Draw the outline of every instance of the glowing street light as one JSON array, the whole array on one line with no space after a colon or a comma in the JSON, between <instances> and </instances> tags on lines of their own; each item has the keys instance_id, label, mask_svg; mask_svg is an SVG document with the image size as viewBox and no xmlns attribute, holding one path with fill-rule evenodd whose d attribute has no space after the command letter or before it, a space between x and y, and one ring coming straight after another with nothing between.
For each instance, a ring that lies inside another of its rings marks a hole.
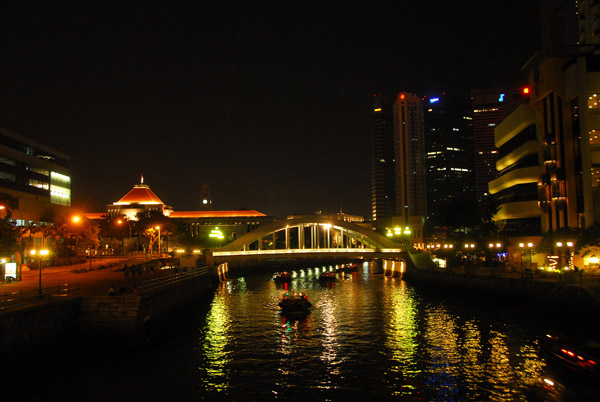
<instances>
[{"instance_id":1,"label":"glowing street light","mask_svg":"<svg viewBox=\"0 0 600 402\"><path fill-rule=\"evenodd\" d=\"M161 227L159 226L155 226L155 229L158 230L158 251L159 257L161 254Z\"/></svg>"},{"instance_id":2,"label":"glowing street light","mask_svg":"<svg viewBox=\"0 0 600 402\"><path fill-rule=\"evenodd\" d=\"M38 281L39 281L38 286L38 294L41 295L42 293L42 273L41 275L42 269L42 260L43 256L47 256L49 254L49 250L45 249L35 250L37 249L33 249L29 252L33 258L37 253L38 257L39 270Z\"/></svg>"}]
</instances>

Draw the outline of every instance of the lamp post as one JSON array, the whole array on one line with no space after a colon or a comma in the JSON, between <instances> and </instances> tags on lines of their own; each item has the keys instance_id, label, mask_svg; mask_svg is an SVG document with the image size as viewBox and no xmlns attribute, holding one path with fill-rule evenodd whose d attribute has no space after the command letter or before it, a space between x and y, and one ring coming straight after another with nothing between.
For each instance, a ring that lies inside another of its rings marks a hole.
<instances>
[{"instance_id":1,"label":"lamp post","mask_svg":"<svg viewBox=\"0 0 600 402\"><path fill-rule=\"evenodd\" d=\"M43 256L44 256L48 255L49 251L46 249L41 249L39 250L33 249L29 252L33 258L37 253L38 257L38 266L39 270L38 281L38 294L41 295L42 293L42 261Z\"/></svg>"},{"instance_id":2,"label":"lamp post","mask_svg":"<svg viewBox=\"0 0 600 402\"><path fill-rule=\"evenodd\" d=\"M122 225L124 221L129 227L129 233L130 233L129 237L130 241L132 237L132 229L131 225L128 220L118 219L117 222L118 225ZM123 237L122 238L122 246L123 254L125 254L125 251Z\"/></svg>"},{"instance_id":3,"label":"lamp post","mask_svg":"<svg viewBox=\"0 0 600 402\"><path fill-rule=\"evenodd\" d=\"M490 257L491 259L495 249L496 249L499 253L503 246L502 243L494 243L490 242L488 245L488 246L490 250ZM490 264L491 274L492 275L494 275L494 267L495 269L494 262L495 261L493 258Z\"/></svg>"},{"instance_id":4,"label":"lamp post","mask_svg":"<svg viewBox=\"0 0 600 402\"><path fill-rule=\"evenodd\" d=\"M523 260L523 255L526 251L527 252L528 258L528 265L527 263L528 275L531 271L531 259L532 249L534 246L534 244L530 242L527 243L519 243L519 247L521 248L521 267L522 279L525 279L525 263Z\"/></svg>"},{"instance_id":5,"label":"lamp post","mask_svg":"<svg viewBox=\"0 0 600 402\"><path fill-rule=\"evenodd\" d=\"M160 226L157 226L154 228L158 230L158 252L160 258L161 252L161 230Z\"/></svg>"},{"instance_id":6,"label":"lamp post","mask_svg":"<svg viewBox=\"0 0 600 402\"><path fill-rule=\"evenodd\" d=\"M565 242L559 241L555 243L557 248L558 248L559 252L560 262L562 263L562 257L563 253L560 252L561 250L566 249L566 261L558 268L563 269L570 269L572 265L572 248L575 244L571 241L567 241ZM566 262L566 267L565 265Z\"/></svg>"}]
</instances>

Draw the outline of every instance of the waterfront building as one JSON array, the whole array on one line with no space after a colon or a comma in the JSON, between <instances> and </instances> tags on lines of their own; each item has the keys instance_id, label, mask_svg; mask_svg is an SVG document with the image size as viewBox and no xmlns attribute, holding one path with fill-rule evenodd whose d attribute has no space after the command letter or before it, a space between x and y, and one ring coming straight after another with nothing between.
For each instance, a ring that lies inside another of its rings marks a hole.
<instances>
[{"instance_id":1,"label":"waterfront building","mask_svg":"<svg viewBox=\"0 0 600 402\"><path fill-rule=\"evenodd\" d=\"M152 191L148 185L144 184L142 176L140 183L136 185L119 200L107 206L107 217L122 216L129 220L137 220L137 214L153 211L158 211L168 217L173 210L173 208L164 204L156 194Z\"/></svg>"},{"instance_id":2,"label":"waterfront building","mask_svg":"<svg viewBox=\"0 0 600 402\"><path fill-rule=\"evenodd\" d=\"M392 217L396 211L395 174L394 141L393 110L392 106L387 102L381 94L374 94L373 112L371 122L371 204L372 218L375 229L381 232L387 227L391 225Z\"/></svg>"},{"instance_id":3,"label":"waterfront building","mask_svg":"<svg viewBox=\"0 0 600 402\"><path fill-rule=\"evenodd\" d=\"M393 227L409 228L410 237L409 242L423 245L423 229L426 212L425 166L424 159L424 144L423 113L421 98L416 94L408 92L399 92L394 105L394 144L395 166L396 212L392 222Z\"/></svg>"},{"instance_id":4,"label":"waterfront building","mask_svg":"<svg viewBox=\"0 0 600 402\"><path fill-rule=\"evenodd\" d=\"M499 177L489 183L490 193L497 195L500 201L500 209L496 218L511 235L534 233L537 225L539 234L563 228L585 228L600 223L600 96L600 54L597 49L600 9L595 2L579 2L575 5L567 1L554 0L542 3L542 49L532 56L523 69L527 74L529 89L528 100L511 113L495 130L495 139L501 157L497 164ZM589 267L584 258L581 267Z\"/></svg>"},{"instance_id":5,"label":"waterfront building","mask_svg":"<svg viewBox=\"0 0 600 402\"><path fill-rule=\"evenodd\" d=\"M443 93L442 94L423 98L424 115L426 180L427 217L432 217L438 209L451 199L459 199L468 200L475 199L475 187L473 153L473 133L471 107L468 97L454 96Z\"/></svg>"},{"instance_id":6,"label":"waterfront building","mask_svg":"<svg viewBox=\"0 0 600 402\"><path fill-rule=\"evenodd\" d=\"M99 219L123 217L130 221L138 220L138 213L149 213L155 211L160 213L178 226L184 226L191 237L199 241L206 241L213 237L218 237L220 243L224 244L235 239L240 236L253 230L266 223L272 222L275 218L254 210L215 210L177 211L163 202L142 179L141 183L136 185L119 200L107 206L106 214L98 213L89 213L85 215L91 219ZM176 248L177 244L171 244L172 248Z\"/></svg>"},{"instance_id":7,"label":"waterfront building","mask_svg":"<svg viewBox=\"0 0 600 402\"><path fill-rule=\"evenodd\" d=\"M51 222L55 218L67 215L71 210L71 182L70 157L50 147L0 127L0 193L5 194L15 200L15 204L12 209L12 219L20 226L43 222Z\"/></svg>"}]
</instances>

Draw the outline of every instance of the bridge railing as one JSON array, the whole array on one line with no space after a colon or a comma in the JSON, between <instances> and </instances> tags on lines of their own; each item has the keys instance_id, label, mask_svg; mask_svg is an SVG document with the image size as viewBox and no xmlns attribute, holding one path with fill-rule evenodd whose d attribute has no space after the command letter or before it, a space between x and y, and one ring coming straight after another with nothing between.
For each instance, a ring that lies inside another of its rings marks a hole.
<instances>
[{"instance_id":1,"label":"bridge railing","mask_svg":"<svg viewBox=\"0 0 600 402\"><path fill-rule=\"evenodd\" d=\"M193 278L197 278L210 275L207 267L195 267L193 268L186 268L170 269L166 272L161 274L144 280L138 283L138 290L140 293L144 292L148 292L172 285L173 284L189 280Z\"/></svg>"},{"instance_id":2,"label":"bridge railing","mask_svg":"<svg viewBox=\"0 0 600 402\"><path fill-rule=\"evenodd\" d=\"M4 292L4 294L0 294L0 314L6 312L29 308L38 305L48 304L62 300L74 298L79 296L79 282L75 283L68 283L42 288L41 294L38 289L25 291L11 292Z\"/></svg>"},{"instance_id":3,"label":"bridge railing","mask_svg":"<svg viewBox=\"0 0 600 402\"><path fill-rule=\"evenodd\" d=\"M329 253L349 253L360 254L380 252L387 253L397 253L407 251L404 249L392 249L356 248L321 248L317 249L280 249L235 251L214 251L212 255L221 257L226 256L239 256L246 255L250 256L255 255L265 255L288 254Z\"/></svg>"}]
</instances>

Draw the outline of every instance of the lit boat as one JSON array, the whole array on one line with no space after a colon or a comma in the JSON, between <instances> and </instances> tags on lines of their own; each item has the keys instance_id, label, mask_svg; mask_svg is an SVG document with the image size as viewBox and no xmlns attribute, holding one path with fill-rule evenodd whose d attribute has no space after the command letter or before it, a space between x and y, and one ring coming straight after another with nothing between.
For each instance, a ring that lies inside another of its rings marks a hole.
<instances>
[{"instance_id":1,"label":"lit boat","mask_svg":"<svg viewBox=\"0 0 600 402\"><path fill-rule=\"evenodd\" d=\"M290 273L286 271L284 272L279 272L274 275L273 280L277 282L287 282L291 281L292 277Z\"/></svg>"},{"instance_id":2,"label":"lit boat","mask_svg":"<svg viewBox=\"0 0 600 402\"><path fill-rule=\"evenodd\" d=\"M319 277L319 280L326 281L334 281L335 279L335 273L326 271L324 272L322 272Z\"/></svg>"},{"instance_id":3,"label":"lit boat","mask_svg":"<svg viewBox=\"0 0 600 402\"><path fill-rule=\"evenodd\" d=\"M349 264L343 264L335 271L339 272L343 272L348 273L355 272L357 269L357 264L353 263Z\"/></svg>"},{"instance_id":4,"label":"lit boat","mask_svg":"<svg viewBox=\"0 0 600 402\"><path fill-rule=\"evenodd\" d=\"M312 305L308 300L307 295L303 293L295 293L291 294L287 292L283 294L281 301L277 304L280 306L283 313L306 313Z\"/></svg>"},{"instance_id":5,"label":"lit boat","mask_svg":"<svg viewBox=\"0 0 600 402\"><path fill-rule=\"evenodd\" d=\"M551 356L565 367L578 374L595 379L600 379L600 362L599 355L600 349L599 345L580 345L573 341L569 341L553 334L546 334L547 349Z\"/></svg>"}]
</instances>

